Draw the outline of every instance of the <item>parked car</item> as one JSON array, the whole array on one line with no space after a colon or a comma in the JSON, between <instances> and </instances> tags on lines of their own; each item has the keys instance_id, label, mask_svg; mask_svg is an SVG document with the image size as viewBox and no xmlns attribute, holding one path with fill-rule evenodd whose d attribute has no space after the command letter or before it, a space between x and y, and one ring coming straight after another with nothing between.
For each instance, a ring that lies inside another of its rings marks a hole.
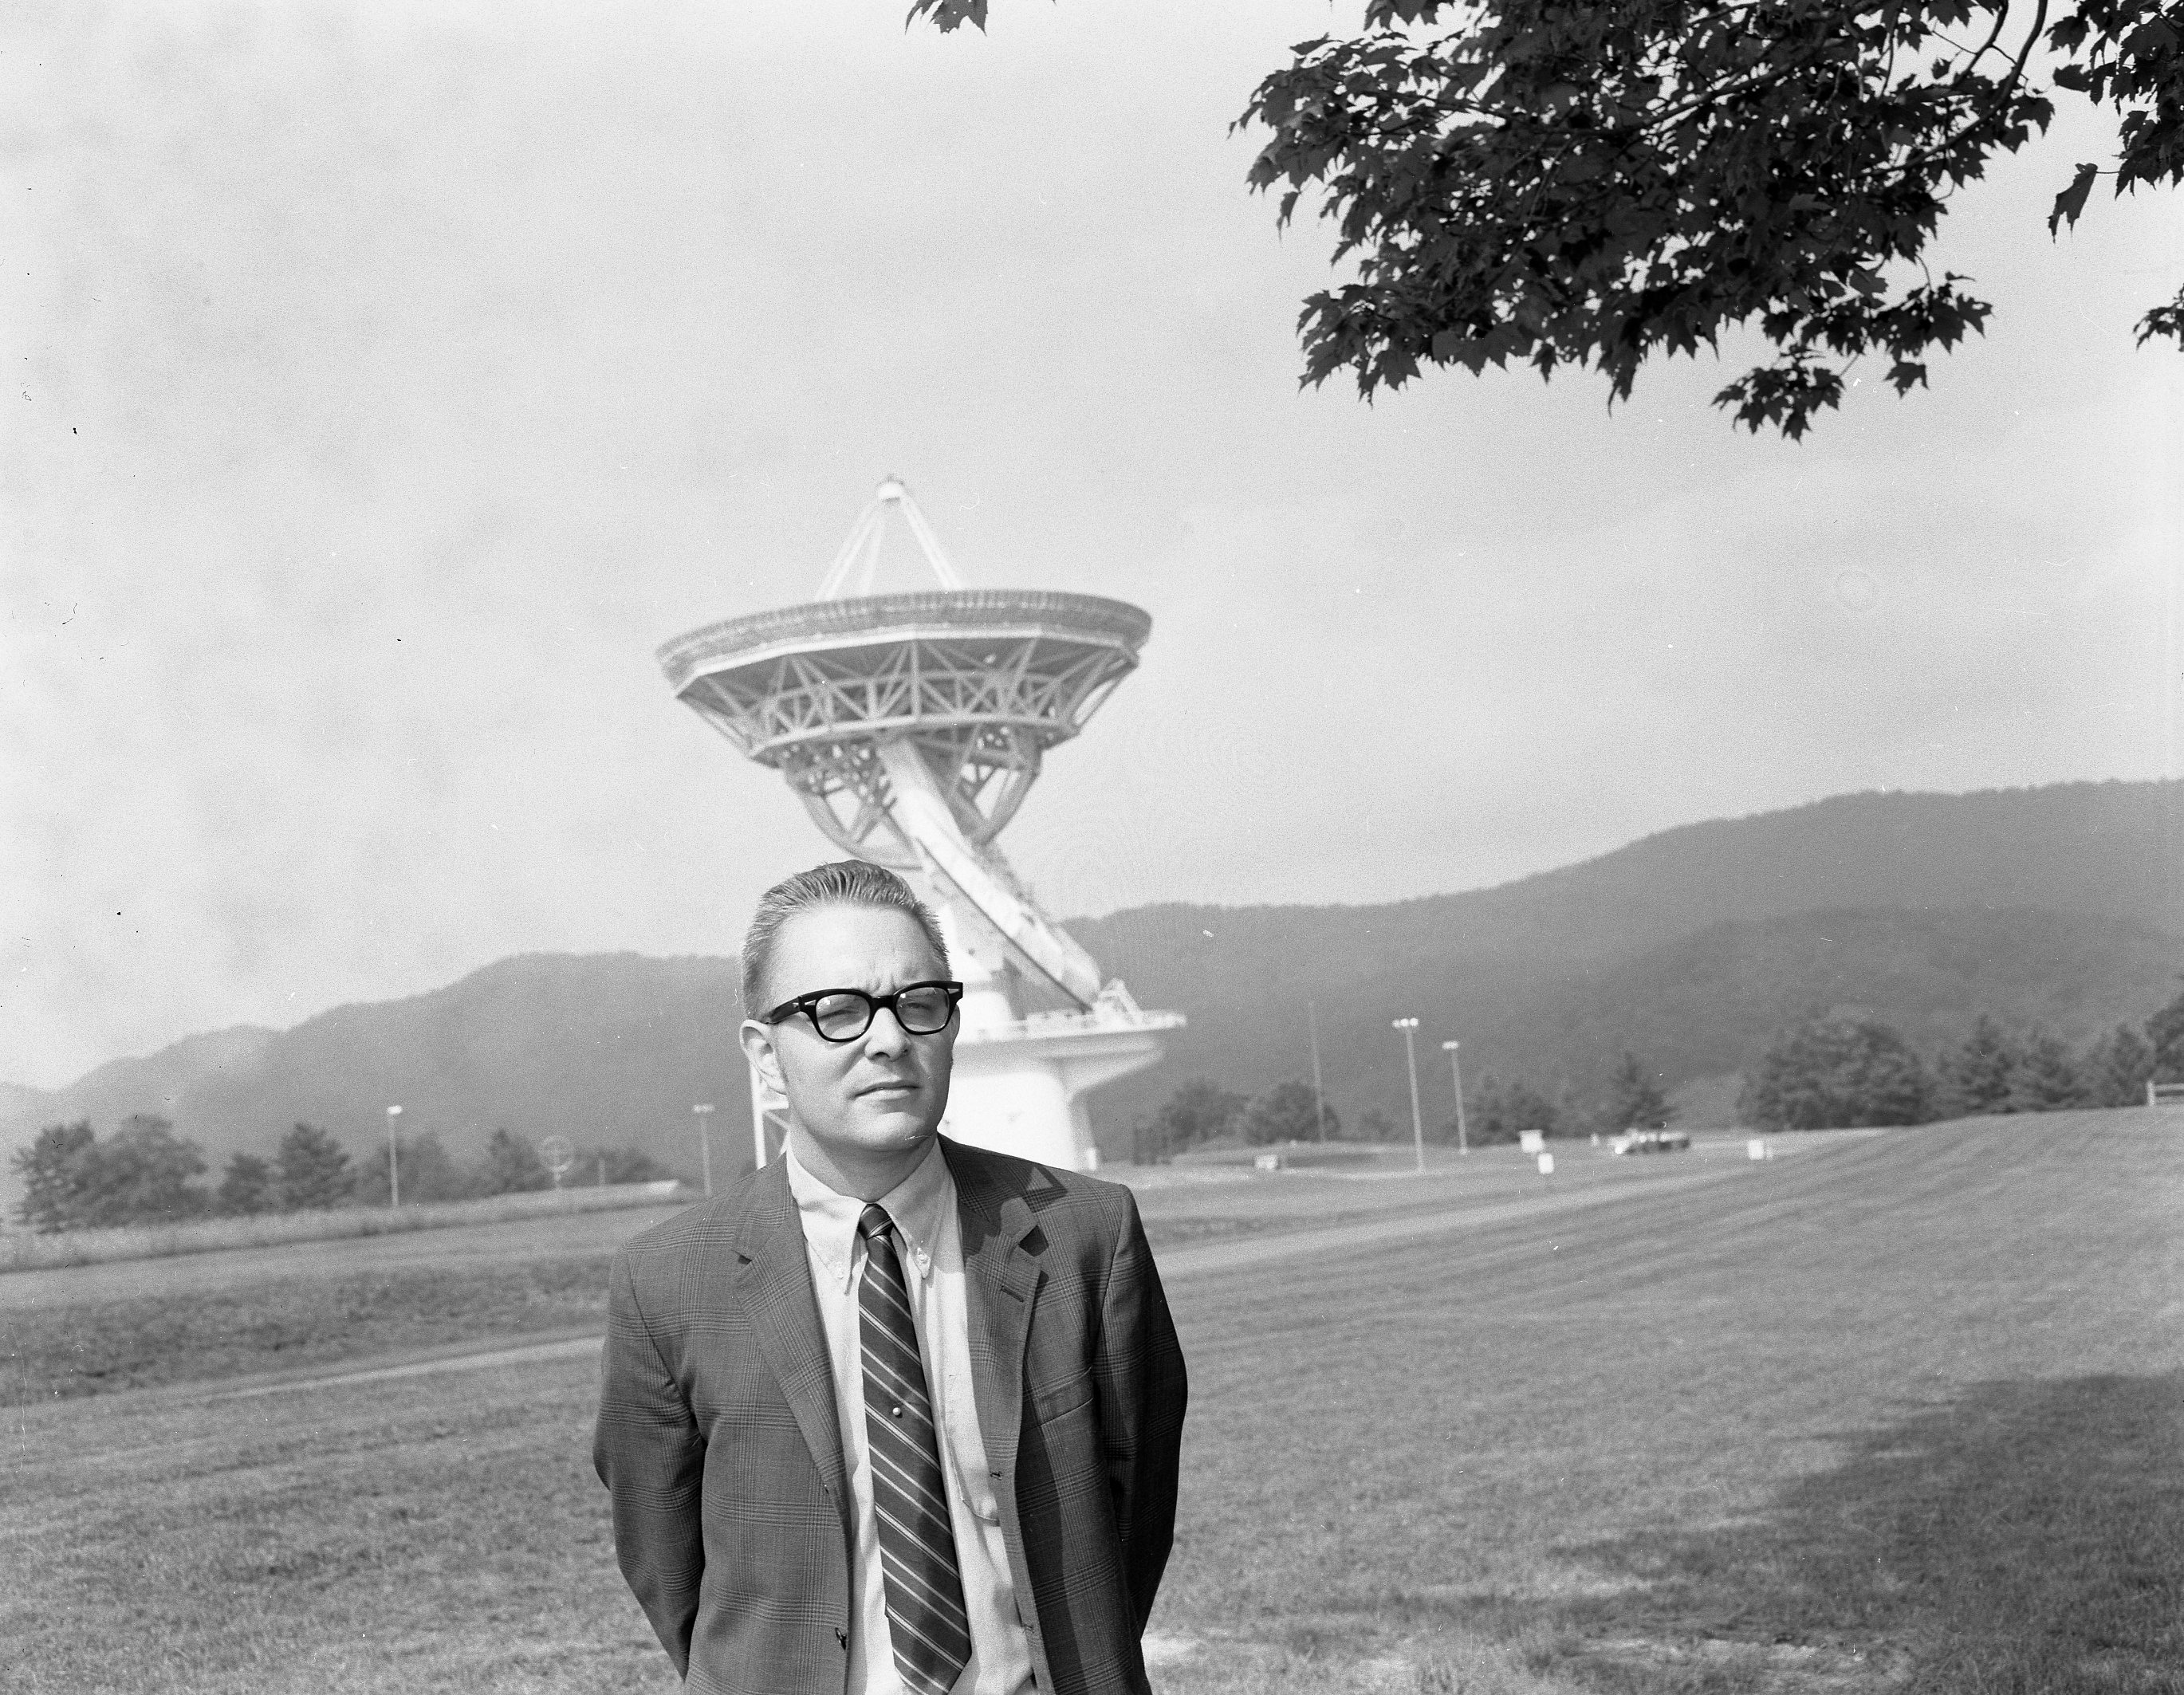
<instances>
[{"instance_id":1,"label":"parked car","mask_svg":"<svg viewBox=\"0 0 2184 1695\"><path fill-rule=\"evenodd\" d=\"M1631 1127L1622 1135L1611 1140L1611 1151L1617 1156L1632 1153L1657 1153L1677 1151L1688 1151L1691 1145L1690 1135L1684 1131L1666 1129L1651 1129Z\"/></svg>"}]
</instances>

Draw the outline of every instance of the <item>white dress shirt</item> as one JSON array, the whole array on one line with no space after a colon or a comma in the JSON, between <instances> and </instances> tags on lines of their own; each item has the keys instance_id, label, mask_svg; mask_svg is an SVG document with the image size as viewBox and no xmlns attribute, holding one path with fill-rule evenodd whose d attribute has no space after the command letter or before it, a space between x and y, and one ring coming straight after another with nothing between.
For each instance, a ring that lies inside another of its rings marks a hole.
<instances>
[{"instance_id":1,"label":"white dress shirt","mask_svg":"<svg viewBox=\"0 0 2184 1695\"><path fill-rule=\"evenodd\" d=\"M893 1220L934 1413L972 1653L954 1689L957 1695L1028 1695L1034 1687L1030 1651L1020 1614L976 1408L968 1341L968 1309L956 1185L937 1140L917 1168L879 1202ZM791 1151L786 1155L788 1185L797 1205L830 1356L838 1413L855 1514L847 1695L903 1695L887 1614L865 1420L858 1291L867 1255L856 1226L866 1202L833 1191L803 1168Z\"/></svg>"}]
</instances>

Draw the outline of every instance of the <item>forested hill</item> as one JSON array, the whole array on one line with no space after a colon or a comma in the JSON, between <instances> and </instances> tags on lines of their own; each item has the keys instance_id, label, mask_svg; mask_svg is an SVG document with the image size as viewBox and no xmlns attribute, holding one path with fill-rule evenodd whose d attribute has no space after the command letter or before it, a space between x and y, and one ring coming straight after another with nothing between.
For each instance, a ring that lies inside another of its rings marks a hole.
<instances>
[{"instance_id":1,"label":"forested hill","mask_svg":"<svg viewBox=\"0 0 2184 1695\"><path fill-rule=\"evenodd\" d=\"M1867 795L1665 832L1583 864L1485 891L1351 908L1153 906L1070 926L1107 970L1126 978L1141 1001L1190 1015L1162 1066L1094 1096L1095 1118L1114 1147L1127 1146L1127 1125L1185 1077L1203 1074L1245 1094L1310 1073L1306 1003L1316 1005L1326 1082L1339 1112L1408 1112L1396 1016L1418 1015L1429 1112L1448 1111L1443 1037L1462 1038L1467 1069L1592 1090L1629 1045L1678 1083L1748 1066L1779 1027L1814 1008L1855 1008L1893 1022L1923 1048L1959 1037L1980 1010L2079 1040L2121 1020L2140 1021L2173 994L2184 948L2184 783L2108 783L1964 795ZM131 1111L162 1112L219 1158L237 1147L265 1151L297 1119L320 1123L360 1151L383 1133L385 1106L401 1102L405 1131L436 1130L458 1152L473 1151L496 1126L591 1145L632 1144L689 1167L693 1102L716 1102L716 1149L738 1157L749 1143L732 960L521 956L411 1000L337 1008L284 1033L246 1029L190 1039L147 1059L115 1062L56 1093L0 1098L0 1145L15 1146L41 1123L86 1116L103 1132Z\"/></svg>"},{"instance_id":2,"label":"forested hill","mask_svg":"<svg viewBox=\"0 0 2184 1695\"><path fill-rule=\"evenodd\" d=\"M1878 792L1834 798L1791 810L1672 828L1585 862L1490 889L1375 906L1242 907L1157 905L1069 925L1102 965L1130 979L1160 979L1163 992L1185 997L1231 987L1240 975L1281 976L1310 959L1315 973L1381 974L1396 961L1507 954L1534 966L1585 964L1613 959L1716 923L1833 909L2046 910L2122 920L2150 930L2184 935L2184 783L2105 782L1950 795Z\"/></svg>"}]
</instances>

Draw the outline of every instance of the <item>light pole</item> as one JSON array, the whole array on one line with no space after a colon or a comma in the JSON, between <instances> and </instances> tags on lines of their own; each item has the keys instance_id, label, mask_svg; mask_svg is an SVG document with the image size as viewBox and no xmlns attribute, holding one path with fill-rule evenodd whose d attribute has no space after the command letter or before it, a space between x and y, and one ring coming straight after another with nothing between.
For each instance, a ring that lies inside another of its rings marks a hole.
<instances>
[{"instance_id":1,"label":"light pole","mask_svg":"<svg viewBox=\"0 0 2184 1695\"><path fill-rule=\"evenodd\" d=\"M1414 1034L1419 1022L1416 1018L1393 1019L1392 1027L1402 1032L1406 1046L1417 1166L1418 1172L1423 1173L1424 1167L1423 1151L1423 1131L1415 1061Z\"/></svg>"},{"instance_id":2,"label":"light pole","mask_svg":"<svg viewBox=\"0 0 2184 1695\"><path fill-rule=\"evenodd\" d=\"M1308 1001L1308 1017L1311 1036L1311 1047L1318 1140L1321 1144L1326 1142L1325 1114L1319 1051L1317 1036L1316 1003Z\"/></svg>"},{"instance_id":3,"label":"light pole","mask_svg":"<svg viewBox=\"0 0 2184 1695\"><path fill-rule=\"evenodd\" d=\"M398 1152L396 1131L397 1120L403 1111L401 1105L390 1105L386 1109L390 1189L390 1210L398 1208L399 1202L398 1165Z\"/></svg>"},{"instance_id":4,"label":"light pole","mask_svg":"<svg viewBox=\"0 0 2184 1695\"><path fill-rule=\"evenodd\" d=\"M1457 1121L1459 1135L1459 1155L1468 1155L1468 1144L1463 1092L1461 1078L1459 1051L1461 1042L1453 1040L1443 1042L1442 1048L1450 1054L1457 1106Z\"/></svg>"},{"instance_id":5,"label":"light pole","mask_svg":"<svg viewBox=\"0 0 2184 1695\"><path fill-rule=\"evenodd\" d=\"M709 1122L716 1107L710 1103L694 1104L692 1109L697 1123L704 1192L708 1196L713 1195L710 1161Z\"/></svg>"}]
</instances>

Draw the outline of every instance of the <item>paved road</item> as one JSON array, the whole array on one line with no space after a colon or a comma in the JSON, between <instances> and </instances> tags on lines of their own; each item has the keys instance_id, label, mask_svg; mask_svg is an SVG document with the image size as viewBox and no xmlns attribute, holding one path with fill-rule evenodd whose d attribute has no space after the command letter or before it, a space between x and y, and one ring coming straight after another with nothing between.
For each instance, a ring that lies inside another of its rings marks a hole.
<instances>
[{"instance_id":1,"label":"paved road","mask_svg":"<svg viewBox=\"0 0 2184 1695\"><path fill-rule=\"evenodd\" d=\"M1541 1217L1568 1215L1635 1196L1653 1196L1724 1179L1738 1168L1732 1164L1686 1166L1602 1186L1556 1190L1545 1181L1539 1194L1317 1229L1306 1229L1174 1248L1159 1255L1162 1280L1169 1285L1322 1254L1355 1252L1396 1242ZM585 1357L599 1352L601 1336L564 1335L546 1339L494 1344L367 1363L310 1375L245 1379L215 1386L184 1386L164 1392L194 1399L224 1400Z\"/></svg>"}]
</instances>

